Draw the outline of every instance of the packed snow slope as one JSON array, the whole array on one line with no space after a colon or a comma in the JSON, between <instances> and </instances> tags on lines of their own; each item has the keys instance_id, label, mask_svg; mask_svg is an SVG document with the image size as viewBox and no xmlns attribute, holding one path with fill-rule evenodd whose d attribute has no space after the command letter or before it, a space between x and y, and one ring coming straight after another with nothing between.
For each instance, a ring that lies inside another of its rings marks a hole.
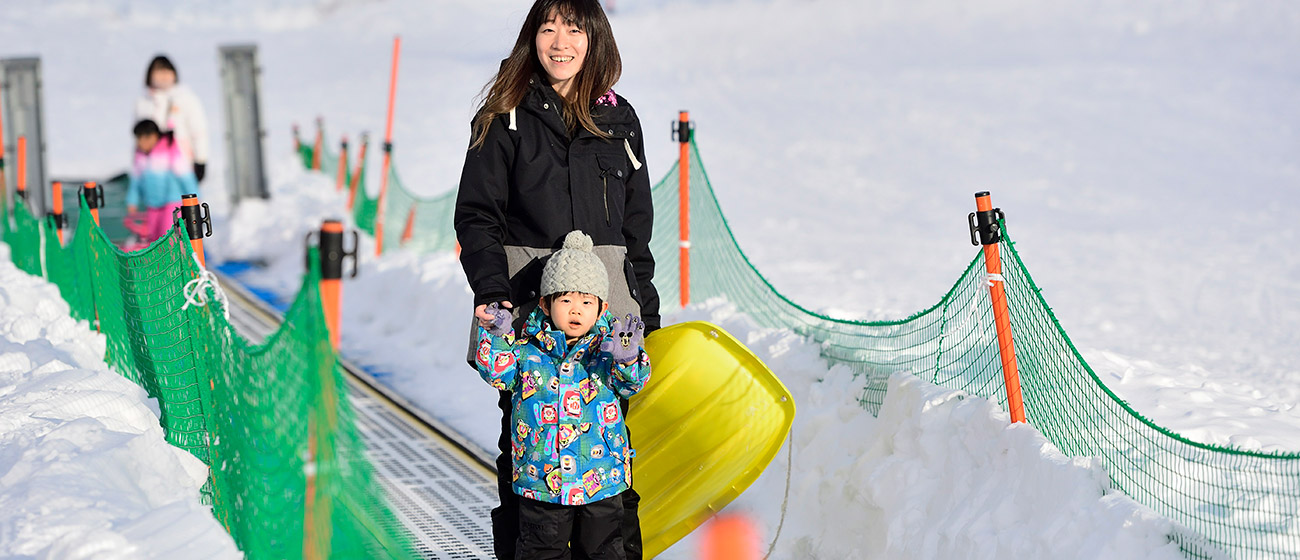
<instances>
[{"instance_id":1,"label":"packed snow slope","mask_svg":"<svg viewBox=\"0 0 1300 560\"><path fill-rule=\"evenodd\" d=\"M114 559L141 558L242 558L229 535L199 500L199 490L207 478L207 467L194 457L165 441L156 404L140 387L109 369L102 359L106 341L85 323L74 321L54 285L19 271L9 260L9 246L0 243L0 558Z\"/></svg>"},{"instance_id":2,"label":"packed snow slope","mask_svg":"<svg viewBox=\"0 0 1300 560\"><path fill-rule=\"evenodd\" d=\"M616 2L613 23L625 64L618 90L634 103L646 126L651 174L664 173L676 152L666 130L679 109L691 109L708 170L741 244L777 288L805 306L844 317L897 318L932 304L971 256L964 224L973 192L988 189L1007 214L1011 233L1066 329L1113 389L1160 422L1201 440L1269 449L1300 449L1294 430L1271 430L1271 418L1300 416L1300 279L1294 215L1300 208L1300 109L1299 4L1283 0L1262 2L1092 0L1067 4L998 0L976 4L958 1L625 1ZM218 155L205 194L214 199L221 183L222 131L215 46L251 41L259 44L268 153L288 151L290 124L323 115L332 134L382 133L392 35L404 36L394 137L397 164L407 184L432 195L455 187L477 93L512 43L528 3L502 0L444 2L241 1L202 7L149 0L4 2L0 56L38 54L42 57L50 165L55 174L106 174L126 166L132 105L151 55L166 51L207 105ZM1253 410L1250 415L1218 414L1207 399ZM1249 434L1233 441L1202 426L1207 415L1231 434ZM1197 406L1166 405L1191 395Z\"/></svg>"}]
</instances>

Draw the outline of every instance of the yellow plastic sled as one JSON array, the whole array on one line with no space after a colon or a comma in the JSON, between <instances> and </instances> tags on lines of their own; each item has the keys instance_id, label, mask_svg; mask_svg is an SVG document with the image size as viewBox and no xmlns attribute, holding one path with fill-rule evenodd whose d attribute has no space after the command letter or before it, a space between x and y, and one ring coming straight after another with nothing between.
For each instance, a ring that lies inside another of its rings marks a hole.
<instances>
[{"instance_id":1,"label":"yellow plastic sled","mask_svg":"<svg viewBox=\"0 0 1300 560\"><path fill-rule=\"evenodd\" d=\"M752 352L723 329L707 322L687 322L660 329L646 338L646 349L651 358L652 374L649 384L632 399L627 420L637 452L632 484L641 496L639 513L645 557L654 557L701 525L751 485L779 451L791 427L796 406L788 390Z\"/></svg>"}]
</instances>

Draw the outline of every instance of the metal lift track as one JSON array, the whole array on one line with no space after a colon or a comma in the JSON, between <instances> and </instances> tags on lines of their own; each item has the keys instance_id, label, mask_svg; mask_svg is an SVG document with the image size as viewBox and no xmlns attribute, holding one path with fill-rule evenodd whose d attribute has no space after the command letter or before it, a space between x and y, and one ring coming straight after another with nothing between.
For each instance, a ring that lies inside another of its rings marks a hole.
<instances>
[{"instance_id":1,"label":"metal lift track","mask_svg":"<svg viewBox=\"0 0 1300 560\"><path fill-rule=\"evenodd\" d=\"M379 481L386 491L396 517L418 552L425 558L454 560L493 558L490 511L498 502L493 456L436 419L431 417L351 363L340 359L346 374L348 396L356 412L358 428ZM230 320L240 334L250 341L259 342L276 329L283 319L279 313L228 276L217 274L229 301Z\"/></svg>"}]
</instances>

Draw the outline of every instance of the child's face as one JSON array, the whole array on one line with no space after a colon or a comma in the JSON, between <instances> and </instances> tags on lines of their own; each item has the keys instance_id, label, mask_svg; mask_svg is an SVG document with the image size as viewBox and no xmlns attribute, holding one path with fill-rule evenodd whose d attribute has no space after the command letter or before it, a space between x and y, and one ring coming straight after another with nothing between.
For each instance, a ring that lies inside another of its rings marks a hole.
<instances>
[{"instance_id":1,"label":"child's face","mask_svg":"<svg viewBox=\"0 0 1300 560\"><path fill-rule=\"evenodd\" d=\"M593 295L583 293L571 292L555 296L548 310L544 298L541 304L542 309L551 319L552 323L564 333L567 339L576 339L589 333L599 317L608 307L608 303L602 302Z\"/></svg>"},{"instance_id":2,"label":"child's face","mask_svg":"<svg viewBox=\"0 0 1300 560\"><path fill-rule=\"evenodd\" d=\"M143 134L138 136L137 137L137 149L141 152L147 153L153 150L159 140L159 135L155 134Z\"/></svg>"}]
</instances>

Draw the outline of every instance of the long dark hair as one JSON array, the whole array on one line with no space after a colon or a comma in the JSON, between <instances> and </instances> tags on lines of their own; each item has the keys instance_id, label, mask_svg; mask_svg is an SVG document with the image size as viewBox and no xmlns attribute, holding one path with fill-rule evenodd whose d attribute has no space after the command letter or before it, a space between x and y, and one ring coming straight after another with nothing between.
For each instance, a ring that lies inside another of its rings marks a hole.
<instances>
[{"instance_id":1,"label":"long dark hair","mask_svg":"<svg viewBox=\"0 0 1300 560\"><path fill-rule=\"evenodd\" d=\"M179 75L175 67L168 57L160 54L154 57L147 68L145 79L145 83L146 87L153 87L152 80L152 74L154 70L161 69L170 70L175 76L175 83L179 84Z\"/></svg>"},{"instance_id":2,"label":"long dark hair","mask_svg":"<svg viewBox=\"0 0 1300 560\"><path fill-rule=\"evenodd\" d=\"M565 22L582 30L587 35L588 49L584 61L564 101L563 115L570 132L580 126L601 137L609 136L595 126L591 116L591 103L610 89L621 76L621 59L607 18L598 0L536 0L529 12L509 57L503 61L498 72L484 89L483 102L474 121L472 149L481 146L492 121L497 115L509 112L522 102L528 87L529 79L539 72L545 76L536 51L536 35L552 11Z\"/></svg>"}]
</instances>

